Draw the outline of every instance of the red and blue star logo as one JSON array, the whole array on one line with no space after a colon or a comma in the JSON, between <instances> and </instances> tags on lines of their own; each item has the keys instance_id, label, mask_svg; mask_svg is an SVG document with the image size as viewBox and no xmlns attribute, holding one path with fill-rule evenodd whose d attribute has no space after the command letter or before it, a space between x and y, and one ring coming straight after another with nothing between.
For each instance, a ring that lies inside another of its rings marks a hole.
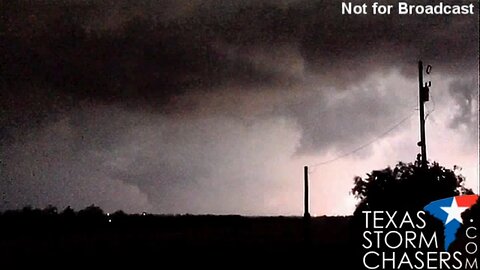
<instances>
[{"instance_id":1,"label":"red and blue star logo","mask_svg":"<svg viewBox=\"0 0 480 270\"><path fill-rule=\"evenodd\" d=\"M478 195L465 195L461 196L457 196L434 201L425 206L424 210L428 212L436 218L440 220L444 223L445 228L444 232L445 238L445 250L447 250L450 245L455 239L455 235L457 231L460 227L462 223L462 219L461 215L464 211L468 209L474 204L475 204L478 198Z\"/></svg>"}]
</instances>

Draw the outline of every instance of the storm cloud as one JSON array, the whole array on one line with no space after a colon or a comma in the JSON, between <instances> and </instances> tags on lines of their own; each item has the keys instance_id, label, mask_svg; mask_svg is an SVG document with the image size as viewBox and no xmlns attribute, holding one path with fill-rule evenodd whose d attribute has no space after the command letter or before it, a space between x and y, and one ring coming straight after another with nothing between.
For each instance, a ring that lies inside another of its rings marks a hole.
<instances>
[{"instance_id":1,"label":"storm cloud","mask_svg":"<svg viewBox=\"0 0 480 270\"><path fill-rule=\"evenodd\" d=\"M2 186L6 208L30 204L42 206L48 204L81 206L94 202L109 209L121 208L131 211L218 213L293 213L298 207L287 204L302 195L296 188L290 200L283 197L293 186L287 179L297 174L290 171L308 156L324 156L347 151L371 139L414 111L417 106L416 63L420 58L433 66L433 72L450 85L435 93L435 79L431 94L437 97L436 112L445 105L453 107L446 127L469 139L468 143L477 144L477 137L471 135L477 124L478 26L475 16L341 16L341 1L85 1L72 0L52 3L44 1L1 1L5 16L4 21L1 74L2 78L0 132L2 160Z\"/></svg>"}]
</instances>

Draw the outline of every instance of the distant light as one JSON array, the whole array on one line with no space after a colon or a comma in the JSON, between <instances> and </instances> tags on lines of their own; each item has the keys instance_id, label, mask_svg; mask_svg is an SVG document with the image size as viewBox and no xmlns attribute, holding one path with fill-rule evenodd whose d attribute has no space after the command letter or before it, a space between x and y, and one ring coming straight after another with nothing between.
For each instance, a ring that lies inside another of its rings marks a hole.
<instances>
[{"instance_id":1,"label":"distant light","mask_svg":"<svg viewBox=\"0 0 480 270\"><path fill-rule=\"evenodd\" d=\"M110 223L113 221L110 219L107 221Z\"/></svg>"},{"instance_id":2,"label":"distant light","mask_svg":"<svg viewBox=\"0 0 480 270\"><path fill-rule=\"evenodd\" d=\"M107 216L110 216L110 213L106 213Z\"/></svg>"},{"instance_id":3,"label":"distant light","mask_svg":"<svg viewBox=\"0 0 480 270\"><path fill-rule=\"evenodd\" d=\"M146 212L144 212L143 211L142 216L146 216Z\"/></svg>"}]
</instances>

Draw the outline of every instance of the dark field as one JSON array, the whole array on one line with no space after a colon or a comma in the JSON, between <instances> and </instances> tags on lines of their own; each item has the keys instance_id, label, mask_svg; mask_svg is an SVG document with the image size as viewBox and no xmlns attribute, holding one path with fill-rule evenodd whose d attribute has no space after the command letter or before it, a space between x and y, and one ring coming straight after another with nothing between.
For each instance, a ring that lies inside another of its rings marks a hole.
<instances>
[{"instance_id":1,"label":"dark field","mask_svg":"<svg viewBox=\"0 0 480 270\"><path fill-rule=\"evenodd\" d=\"M277 264L284 262L306 263L311 262L340 266L350 266L354 259L351 253L350 235L351 217L318 217L305 220L299 217L252 217L230 216L195 216L117 215L109 216L103 215L84 217L80 216L50 215L34 214L24 215L4 214L0 219L0 254L5 258L1 261L22 262L25 257L44 262L63 260L81 262L91 261L102 262L153 262L157 261L181 264L194 261L212 264L226 260L240 264L257 263Z\"/></svg>"}]
</instances>

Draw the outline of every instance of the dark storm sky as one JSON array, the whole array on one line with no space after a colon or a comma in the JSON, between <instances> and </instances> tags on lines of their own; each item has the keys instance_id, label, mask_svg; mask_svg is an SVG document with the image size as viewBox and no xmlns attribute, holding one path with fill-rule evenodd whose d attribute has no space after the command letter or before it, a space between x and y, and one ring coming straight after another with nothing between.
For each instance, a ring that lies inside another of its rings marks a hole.
<instances>
[{"instance_id":1,"label":"dark storm sky","mask_svg":"<svg viewBox=\"0 0 480 270\"><path fill-rule=\"evenodd\" d=\"M431 158L448 163L463 163L468 176L477 178L478 60L478 16L341 16L341 1L71 1L0 1L3 14L0 109L1 209L17 208L27 204L42 207L49 204L79 208L94 203L109 210L122 209L133 212L146 210L158 213L186 213L296 214L300 209L301 187L295 182L303 166L331 158L371 140L414 110L416 105L416 62L421 58L433 66L435 105L427 108L431 113ZM417 127L414 117L406 126L389 134L386 138L342 162L330 165L316 181L321 184L314 192L319 213L344 214L352 210L348 192L354 176L401 160L412 161L416 154ZM340 206L330 204L331 200L341 200Z\"/></svg>"}]
</instances>

